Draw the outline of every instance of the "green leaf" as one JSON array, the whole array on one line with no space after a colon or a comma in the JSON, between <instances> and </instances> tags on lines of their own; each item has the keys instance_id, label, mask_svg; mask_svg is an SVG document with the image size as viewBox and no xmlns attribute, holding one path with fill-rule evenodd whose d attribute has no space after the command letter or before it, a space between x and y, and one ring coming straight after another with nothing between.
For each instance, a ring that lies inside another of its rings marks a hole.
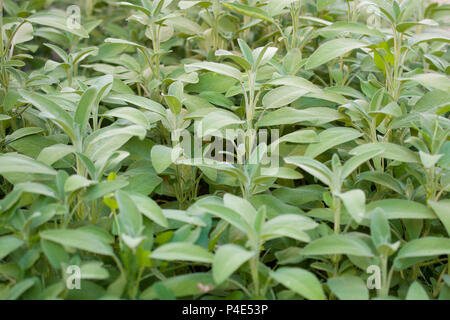
<instances>
[{"instance_id":1,"label":"green leaf","mask_svg":"<svg viewBox=\"0 0 450 320\"><path fill-rule=\"evenodd\" d=\"M325 184L329 186L332 184L332 180L333 174L330 169L323 164L315 160L308 157L300 156L294 156L290 157L284 158L284 161L289 164L293 164L301 168L321 181Z\"/></svg>"},{"instance_id":2,"label":"green leaf","mask_svg":"<svg viewBox=\"0 0 450 320\"><path fill-rule=\"evenodd\" d=\"M250 226L246 221L242 215L231 209L221 205L204 203L199 206L207 212L220 218L226 221L243 232L248 234L252 232L252 228Z\"/></svg>"},{"instance_id":3,"label":"green leaf","mask_svg":"<svg viewBox=\"0 0 450 320\"><path fill-rule=\"evenodd\" d=\"M295 87L299 89L303 89L308 92L320 93L323 91L320 88L311 82L301 77L295 76L285 76L277 78L276 78L265 83L268 85L271 85Z\"/></svg>"},{"instance_id":4,"label":"green leaf","mask_svg":"<svg viewBox=\"0 0 450 320\"><path fill-rule=\"evenodd\" d=\"M148 16L151 16L152 14L151 10L149 10L146 8L142 6L140 6L127 2L118 2L117 5L124 7L130 8L132 9L141 11L143 13Z\"/></svg>"},{"instance_id":5,"label":"green leaf","mask_svg":"<svg viewBox=\"0 0 450 320\"><path fill-rule=\"evenodd\" d=\"M375 28L371 28L363 24L352 22L339 21L320 29L316 32L319 34L326 37L329 35L333 37L339 34L350 33L371 36L384 38L384 34L376 29Z\"/></svg>"},{"instance_id":6,"label":"green leaf","mask_svg":"<svg viewBox=\"0 0 450 320\"><path fill-rule=\"evenodd\" d=\"M358 179L361 180L365 180L370 181L374 183L388 188L395 191L400 194L403 194L403 191L404 187L402 183L394 178L390 174L377 172L363 172L358 175ZM363 156L363 154L360 155Z\"/></svg>"},{"instance_id":7,"label":"green leaf","mask_svg":"<svg viewBox=\"0 0 450 320\"><path fill-rule=\"evenodd\" d=\"M41 246L44 253L49 262L50 262L51 266L57 270L60 270L64 264L68 265L67 264L69 261L69 256L67 252L65 250L60 244L49 241L42 239L41 240Z\"/></svg>"},{"instance_id":8,"label":"green leaf","mask_svg":"<svg viewBox=\"0 0 450 320\"><path fill-rule=\"evenodd\" d=\"M341 179L345 179L346 178L356 169L362 164L367 161L383 153L383 151L381 150L372 150L368 152L360 154L351 158L345 162L346 163L342 166Z\"/></svg>"},{"instance_id":9,"label":"green leaf","mask_svg":"<svg viewBox=\"0 0 450 320\"><path fill-rule=\"evenodd\" d=\"M59 160L64 158L66 156L74 152L76 150L70 145L60 144L56 144L51 146L50 146L43 149L42 150L39 154L36 160L46 164L46 165L50 166L52 165Z\"/></svg>"},{"instance_id":10,"label":"green leaf","mask_svg":"<svg viewBox=\"0 0 450 320\"><path fill-rule=\"evenodd\" d=\"M254 60L252 51L246 42L242 39L239 39L237 40L242 53L244 57L248 62L250 65L250 66L254 64Z\"/></svg>"},{"instance_id":11,"label":"green leaf","mask_svg":"<svg viewBox=\"0 0 450 320\"><path fill-rule=\"evenodd\" d=\"M6 236L4 236L0 237L0 260L1 260L7 256L12 252L20 247L24 242L24 241L14 236L10 235Z\"/></svg>"},{"instance_id":12,"label":"green leaf","mask_svg":"<svg viewBox=\"0 0 450 320\"><path fill-rule=\"evenodd\" d=\"M117 190L115 196L120 210L119 219L121 227L122 227L121 232L125 232L128 236L137 236L140 234L143 224L142 217L132 198L128 194L127 192L121 190Z\"/></svg>"},{"instance_id":13,"label":"green leaf","mask_svg":"<svg viewBox=\"0 0 450 320\"><path fill-rule=\"evenodd\" d=\"M391 2L386 0L370 0L370 4L374 5L377 9L381 11L383 15L380 15L385 18L394 25L397 19L396 19L398 14L395 12L395 8L394 3L397 4L397 10L399 5L395 2Z\"/></svg>"},{"instance_id":14,"label":"green leaf","mask_svg":"<svg viewBox=\"0 0 450 320\"><path fill-rule=\"evenodd\" d=\"M369 294L366 283L360 278L355 276L349 275L345 275L345 276L329 278L327 281L327 284L331 291L341 300L369 300Z\"/></svg>"},{"instance_id":15,"label":"green leaf","mask_svg":"<svg viewBox=\"0 0 450 320\"><path fill-rule=\"evenodd\" d=\"M254 61L256 61L254 67L257 68L261 67L270 62L277 52L279 48L273 47L271 47L268 45L265 46L256 48L252 53Z\"/></svg>"},{"instance_id":16,"label":"green leaf","mask_svg":"<svg viewBox=\"0 0 450 320\"><path fill-rule=\"evenodd\" d=\"M449 43L450 41L450 37L446 31L442 28L440 29L435 29L431 31L427 31L419 34L413 34L408 40L408 45L410 46L414 46L421 43L426 42L442 42Z\"/></svg>"},{"instance_id":17,"label":"green leaf","mask_svg":"<svg viewBox=\"0 0 450 320\"><path fill-rule=\"evenodd\" d=\"M200 93L199 97L206 100L212 104L219 106L228 108L233 107L234 103L231 99L227 98L223 95L219 93L211 91L205 91L201 93Z\"/></svg>"},{"instance_id":18,"label":"green leaf","mask_svg":"<svg viewBox=\"0 0 450 320\"><path fill-rule=\"evenodd\" d=\"M236 115L230 112L221 110L220 111L212 112L205 116L201 121L197 127L197 135L200 137L204 137L210 135L217 134L219 130L232 126L236 126L245 122L241 120Z\"/></svg>"},{"instance_id":19,"label":"green leaf","mask_svg":"<svg viewBox=\"0 0 450 320\"><path fill-rule=\"evenodd\" d=\"M265 180L267 177L271 177L283 179L300 179L304 176L297 171L293 169L285 167L275 167L273 168L263 168L261 171L261 176L258 177L254 179L254 183L259 183L260 179L261 179Z\"/></svg>"},{"instance_id":20,"label":"green leaf","mask_svg":"<svg viewBox=\"0 0 450 320\"><path fill-rule=\"evenodd\" d=\"M369 45L368 43L359 40L349 39L335 39L327 42L321 45L309 58L305 66L306 69L312 69L317 67L333 59L343 55L352 50L365 47Z\"/></svg>"},{"instance_id":21,"label":"green leaf","mask_svg":"<svg viewBox=\"0 0 450 320\"><path fill-rule=\"evenodd\" d=\"M275 108L279 108L290 104L298 99L309 92L303 89L291 86L282 86L268 92L263 98L263 106L268 109Z\"/></svg>"},{"instance_id":22,"label":"green leaf","mask_svg":"<svg viewBox=\"0 0 450 320\"><path fill-rule=\"evenodd\" d=\"M103 116L114 117L128 120L134 124L137 124L147 129L151 128L148 120L143 112L135 108L129 107L120 107L108 111L103 114Z\"/></svg>"},{"instance_id":23,"label":"green leaf","mask_svg":"<svg viewBox=\"0 0 450 320\"><path fill-rule=\"evenodd\" d=\"M388 219L387 219L383 210L378 208L371 214L371 222L370 226L371 236L373 242L376 248L386 244L390 244L391 240L391 233Z\"/></svg>"},{"instance_id":24,"label":"green leaf","mask_svg":"<svg viewBox=\"0 0 450 320\"><path fill-rule=\"evenodd\" d=\"M366 206L366 210L369 216L378 208L382 209L385 213L387 219L435 219L437 218L433 211L424 205L420 203L409 200L397 199L385 199L371 202Z\"/></svg>"},{"instance_id":25,"label":"green leaf","mask_svg":"<svg viewBox=\"0 0 450 320\"><path fill-rule=\"evenodd\" d=\"M183 10L189 9L190 8L196 5L198 5L204 8L206 8L212 5L212 3L205 1L181 1L178 3L178 7Z\"/></svg>"},{"instance_id":26,"label":"green leaf","mask_svg":"<svg viewBox=\"0 0 450 320\"><path fill-rule=\"evenodd\" d=\"M322 11L323 10L329 6L333 5L336 1L337 0L317 0L317 9L318 11Z\"/></svg>"},{"instance_id":27,"label":"green leaf","mask_svg":"<svg viewBox=\"0 0 450 320\"><path fill-rule=\"evenodd\" d=\"M0 156L0 174L11 173L28 173L35 174L56 175L56 171L50 167L45 165L44 164L25 156L14 153L8 153Z\"/></svg>"},{"instance_id":28,"label":"green leaf","mask_svg":"<svg viewBox=\"0 0 450 320\"><path fill-rule=\"evenodd\" d=\"M126 186L130 183L129 182L125 180L117 180L113 181L105 181L97 184L88 188L88 189L84 195L84 200L87 201L92 201L102 197Z\"/></svg>"},{"instance_id":29,"label":"green leaf","mask_svg":"<svg viewBox=\"0 0 450 320\"><path fill-rule=\"evenodd\" d=\"M354 256L367 257L373 257L373 253L369 246L362 240L357 238L344 235L329 235L315 240L308 244L302 251L302 255L324 255L345 254Z\"/></svg>"},{"instance_id":30,"label":"green leaf","mask_svg":"<svg viewBox=\"0 0 450 320\"><path fill-rule=\"evenodd\" d=\"M334 109L322 107L313 107L302 110L298 110L289 107L285 107L266 114L257 123L257 127L291 124L296 124L302 122L311 122L318 125L323 124L337 120L343 118L344 116Z\"/></svg>"},{"instance_id":31,"label":"green leaf","mask_svg":"<svg viewBox=\"0 0 450 320\"><path fill-rule=\"evenodd\" d=\"M409 288L405 299L408 300L429 300L429 297L427 293L423 287L416 281L414 281L410 286Z\"/></svg>"},{"instance_id":32,"label":"green leaf","mask_svg":"<svg viewBox=\"0 0 450 320\"><path fill-rule=\"evenodd\" d=\"M161 209L156 203L155 201L150 198L140 194L134 193L130 193L129 195L141 213L148 218L153 221L164 227L168 227L168 222Z\"/></svg>"},{"instance_id":33,"label":"green leaf","mask_svg":"<svg viewBox=\"0 0 450 320\"><path fill-rule=\"evenodd\" d=\"M220 284L231 276L237 269L254 255L254 253L248 251L239 246L231 244L220 246L214 256L212 267L213 276L216 283Z\"/></svg>"},{"instance_id":34,"label":"green leaf","mask_svg":"<svg viewBox=\"0 0 450 320\"><path fill-rule=\"evenodd\" d=\"M365 201L366 199L365 194L362 190L358 189L354 189L338 195L342 200L347 210L352 217L357 223L361 223L363 221L365 214Z\"/></svg>"},{"instance_id":35,"label":"green leaf","mask_svg":"<svg viewBox=\"0 0 450 320\"><path fill-rule=\"evenodd\" d=\"M272 18L263 10L257 7L236 3L223 2L222 5L226 8L230 10L246 16L248 16L256 19L260 19L268 22L272 22Z\"/></svg>"},{"instance_id":36,"label":"green leaf","mask_svg":"<svg viewBox=\"0 0 450 320\"><path fill-rule=\"evenodd\" d=\"M24 128L21 128L16 130L12 133L4 138L3 144L6 145L11 143L24 137L32 135L43 132L44 131L42 128L38 127L28 127Z\"/></svg>"},{"instance_id":37,"label":"green leaf","mask_svg":"<svg viewBox=\"0 0 450 320\"><path fill-rule=\"evenodd\" d=\"M413 258L428 258L441 255L450 255L450 238L426 237L422 238L413 240L408 243L400 249L394 261L394 264L397 269L403 269L408 267L418 262Z\"/></svg>"},{"instance_id":38,"label":"green leaf","mask_svg":"<svg viewBox=\"0 0 450 320\"><path fill-rule=\"evenodd\" d=\"M64 11L59 11L55 10L53 11L44 11L38 12L26 18L29 22L38 24L54 28L68 32L73 34L82 38L88 38L89 36L88 32L84 29L81 24L77 29L76 27L72 28L69 27L67 21L68 18Z\"/></svg>"},{"instance_id":39,"label":"green leaf","mask_svg":"<svg viewBox=\"0 0 450 320\"><path fill-rule=\"evenodd\" d=\"M442 74L434 73L429 73L425 74L419 74L409 77L405 77L401 79L404 80L408 80L417 82L426 87L442 90L446 92L450 92L450 80L448 76Z\"/></svg>"},{"instance_id":40,"label":"green leaf","mask_svg":"<svg viewBox=\"0 0 450 320\"><path fill-rule=\"evenodd\" d=\"M49 43L45 43L44 45L54 51L61 59L65 64L69 64L69 55L61 48L55 45Z\"/></svg>"},{"instance_id":41,"label":"green leaf","mask_svg":"<svg viewBox=\"0 0 450 320\"><path fill-rule=\"evenodd\" d=\"M269 15L273 17L281 14L284 13L284 9L289 6L291 6L289 5L297 0L269 0L265 10Z\"/></svg>"},{"instance_id":42,"label":"green leaf","mask_svg":"<svg viewBox=\"0 0 450 320\"><path fill-rule=\"evenodd\" d=\"M158 282L153 285L152 288L156 295L157 299L164 300L176 300L176 298L174 294L161 283L163 282Z\"/></svg>"},{"instance_id":43,"label":"green leaf","mask_svg":"<svg viewBox=\"0 0 450 320\"><path fill-rule=\"evenodd\" d=\"M71 116L63 109L56 103L40 94L36 93L31 93L27 91L23 90L18 91L21 96L23 100L31 104L41 111L44 115L54 121L63 128L70 137L74 138L73 127L73 122Z\"/></svg>"},{"instance_id":44,"label":"green leaf","mask_svg":"<svg viewBox=\"0 0 450 320\"><path fill-rule=\"evenodd\" d=\"M83 250L102 255L106 255L110 256L113 255L113 251L111 247L105 243L101 241L91 233L85 231L79 230L73 229L75 230L64 229L58 230L47 230L40 232L41 239L52 241L67 247L71 247Z\"/></svg>"},{"instance_id":45,"label":"green leaf","mask_svg":"<svg viewBox=\"0 0 450 320\"><path fill-rule=\"evenodd\" d=\"M279 139L279 143L285 142L296 143L317 143L319 140L318 136L315 131L311 130L298 130L289 134L285 135Z\"/></svg>"},{"instance_id":46,"label":"green leaf","mask_svg":"<svg viewBox=\"0 0 450 320\"><path fill-rule=\"evenodd\" d=\"M269 275L284 286L298 294L310 300L325 300L325 295L322 288L321 284L314 274L310 272L303 269L297 268L283 267L274 272L272 270Z\"/></svg>"},{"instance_id":47,"label":"green leaf","mask_svg":"<svg viewBox=\"0 0 450 320\"><path fill-rule=\"evenodd\" d=\"M86 147L86 154L90 159L91 161L104 160L121 147L133 137L137 137L142 141L145 137L147 132L144 127L136 125L132 125L124 127L119 127L111 126L97 130L97 131L84 140L84 144Z\"/></svg>"},{"instance_id":48,"label":"green leaf","mask_svg":"<svg viewBox=\"0 0 450 320\"><path fill-rule=\"evenodd\" d=\"M306 242L310 242L310 237L303 231L316 228L318 224L314 221L308 217L303 216L296 214L282 214L264 223L262 230L262 238L267 241L267 240L282 237L286 237L295 239L301 241Z\"/></svg>"},{"instance_id":49,"label":"green leaf","mask_svg":"<svg viewBox=\"0 0 450 320\"><path fill-rule=\"evenodd\" d=\"M171 26L178 32L184 35L199 35L203 33L204 32L204 28L192 20L182 16L176 16L166 20L166 23Z\"/></svg>"},{"instance_id":50,"label":"green leaf","mask_svg":"<svg viewBox=\"0 0 450 320\"><path fill-rule=\"evenodd\" d=\"M428 204L439 218L446 229L446 230L449 236L450 234L450 200L446 199L448 200L434 201L428 200Z\"/></svg>"},{"instance_id":51,"label":"green leaf","mask_svg":"<svg viewBox=\"0 0 450 320\"><path fill-rule=\"evenodd\" d=\"M35 278L27 278L15 284L8 292L6 296L6 300L15 300L19 298L20 296L28 290L36 283Z\"/></svg>"},{"instance_id":52,"label":"green leaf","mask_svg":"<svg viewBox=\"0 0 450 320\"><path fill-rule=\"evenodd\" d=\"M124 273L120 273L120 274L116 279L115 281L110 284L107 288L107 296L118 297L120 298L122 296L127 284L127 281L126 276Z\"/></svg>"},{"instance_id":53,"label":"green leaf","mask_svg":"<svg viewBox=\"0 0 450 320\"><path fill-rule=\"evenodd\" d=\"M305 155L307 157L315 158L319 155L328 150L336 146L356 139L362 136L363 134L357 130L351 128L339 127L332 127L334 128L327 129L318 134L319 142L314 144L310 144L306 150Z\"/></svg>"},{"instance_id":54,"label":"green leaf","mask_svg":"<svg viewBox=\"0 0 450 320\"><path fill-rule=\"evenodd\" d=\"M246 70L250 70L252 67L252 66L246 58L236 55L228 51L220 49L215 52L215 55L219 57L225 57L232 60L244 69Z\"/></svg>"},{"instance_id":55,"label":"green leaf","mask_svg":"<svg viewBox=\"0 0 450 320\"><path fill-rule=\"evenodd\" d=\"M71 175L66 181L64 185L64 191L70 193L89 186L93 184L94 184L94 182L89 180L82 176L76 175Z\"/></svg>"},{"instance_id":56,"label":"green leaf","mask_svg":"<svg viewBox=\"0 0 450 320\"><path fill-rule=\"evenodd\" d=\"M108 279L109 277L109 273L106 269L102 267L102 262L94 261L90 262L88 262L81 265L80 268L81 279L96 279L101 280Z\"/></svg>"},{"instance_id":57,"label":"green leaf","mask_svg":"<svg viewBox=\"0 0 450 320\"><path fill-rule=\"evenodd\" d=\"M256 216L256 211L254 207L253 207L251 203L244 199L228 193L223 196L224 206L233 210L240 215L241 215L244 220L250 225L252 225Z\"/></svg>"},{"instance_id":58,"label":"green leaf","mask_svg":"<svg viewBox=\"0 0 450 320\"><path fill-rule=\"evenodd\" d=\"M403 146L398 145L393 143L383 142L377 142L371 143L363 144L351 150L349 154L356 155L361 155L361 154L377 150L383 151L380 155L381 157L402 162L413 163L419 163L420 161L418 154Z\"/></svg>"},{"instance_id":59,"label":"green leaf","mask_svg":"<svg viewBox=\"0 0 450 320\"><path fill-rule=\"evenodd\" d=\"M254 230L256 235L259 236L262 234L262 230L264 223L266 219L267 213L266 207L263 206L259 208L256 214L254 221L252 225L253 229Z\"/></svg>"},{"instance_id":60,"label":"green leaf","mask_svg":"<svg viewBox=\"0 0 450 320\"><path fill-rule=\"evenodd\" d=\"M79 125L80 131L83 134L88 126L90 115L95 103L97 95L97 91L96 88L91 87L84 92L79 102L75 115L74 122Z\"/></svg>"},{"instance_id":61,"label":"green leaf","mask_svg":"<svg viewBox=\"0 0 450 320\"><path fill-rule=\"evenodd\" d=\"M425 19L417 22L410 21L412 22L406 22L398 23L396 26L397 31L403 33L407 30L413 27L418 26L439 26L439 25L436 21L429 19Z\"/></svg>"},{"instance_id":62,"label":"green leaf","mask_svg":"<svg viewBox=\"0 0 450 320\"><path fill-rule=\"evenodd\" d=\"M156 259L172 261L189 261L207 263L212 263L213 261L214 255L202 247L194 244L183 242L176 242L174 243L169 243L159 247L150 255L151 258Z\"/></svg>"},{"instance_id":63,"label":"green leaf","mask_svg":"<svg viewBox=\"0 0 450 320\"><path fill-rule=\"evenodd\" d=\"M200 93L212 91L212 92L223 93L227 92L231 87L237 83L237 80L224 75L213 72L207 72L198 76L199 80L198 83L190 84L186 86L186 89L192 92Z\"/></svg>"},{"instance_id":64,"label":"green leaf","mask_svg":"<svg viewBox=\"0 0 450 320\"><path fill-rule=\"evenodd\" d=\"M31 23L25 22L16 32L14 38L13 37L10 44L14 45L27 42L33 39L33 27Z\"/></svg>"},{"instance_id":65,"label":"green leaf","mask_svg":"<svg viewBox=\"0 0 450 320\"><path fill-rule=\"evenodd\" d=\"M161 145L157 145L152 147L151 152L151 156L153 168L155 169L157 173L161 173L167 169L176 159L174 149L171 148L166 146Z\"/></svg>"},{"instance_id":66,"label":"green leaf","mask_svg":"<svg viewBox=\"0 0 450 320\"><path fill-rule=\"evenodd\" d=\"M129 103L147 110L161 115L165 115L166 114L166 110L165 109L161 104L147 98L135 95L129 94L111 94L106 97L110 100L114 101L123 102Z\"/></svg>"},{"instance_id":67,"label":"green leaf","mask_svg":"<svg viewBox=\"0 0 450 320\"><path fill-rule=\"evenodd\" d=\"M200 284L205 287L209 287L214 288L215 284L213 277L211 273L188 273L190 274L181 275L166 279L158 283L162 284L166 288L176 297L184 297L203 294L204 293L199 285ZM140 299L155 299L157 296L155 290L155 284L146 290L140 295Z\"/></svg>"},{"instance_id":68,"label":"green leaf","mask_svg":"<svg viewBox=\"0 0 450 320\"><path fill-rule=\"evenodd\" d=\"M212 62L197 62L199 63L188 64L190 65L185 65L185 71L188 73L193 72L199 70L207 70L213 72L233 78L239 81L243 81L242 80L241 72L237 69L228 65Z\"/></svg>"},{"instance_id":69,"label":"green leaf","mask_svg":"<svg viewBox=\"0 0 450 320\"><path fill-rule=\"evenodd\" d=\"M182 108L182 104L180 100L177 97L169 95L165 95L164 98L167 104L171 110L174 114L178 114L180 113Z\"/></svg>"},{"instance_id":70,"label":"green leaf","mask_svg":"<svg viewBox=\"0 0 450 320\"><path fill-rule=\"evenodd\" d=\"M444 108L450 104L450 94L441 90L433 90L424 94L417 102L414 106L412 110L419 112L436 112L440 108L446 109Z\"/></svg>"},{"instance_id":71,"label":"green leaf","mask_svg":"<svg viewBox=\"0 0 450 320\"><path fill-rule=\"evenodd\" d=\"M420 149L419 154L420 158L423 165L426 169L429 169L435 166L436 164L440 159L443 155L444 154L440 154L432 155L428 153L422 152Z\"/></svg>"},{"instance_id":72,"label":"green leaf","mask_svg":"<svg viewBox=\"0 0 450 320\"><path fill-rule=\"evenodd\" d=\"M108 38L103 41L106 43L121 44L130 46L142 49L145 49L145 47L141 45L134 42L133 42L126 40L114 38Z\"/></svg>"},{"instance_id":73,"label":"green leaf","mask_svg":"<svg viewBox=\"0 0 450 320\"><path fill-rule=\"evenodd\" d=\"M181 222L191 224L198 226L205 227L206 225L203 221L203 220L196 216L189 215L186 211L180 210L168 209L164 209L163 212L164 215L167 219L172 220L180 221Z\"/></svg>"}]
</instances>

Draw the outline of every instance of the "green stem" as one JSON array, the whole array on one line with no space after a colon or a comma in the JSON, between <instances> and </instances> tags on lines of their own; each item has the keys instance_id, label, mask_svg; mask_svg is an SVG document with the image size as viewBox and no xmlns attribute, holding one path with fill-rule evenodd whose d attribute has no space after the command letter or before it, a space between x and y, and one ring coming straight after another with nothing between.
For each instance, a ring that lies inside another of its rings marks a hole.
<instances>
[{"instance_id":1,"label":"green stem","mask_svg":"<svg viewBox=\"0 0 450 320\"><path fill-rule=\"evenodd\" d=\"M382 297L386 297L388 294L389 289L388 284L387 264L388 257L386 256L382 256L381 259L382 285L380 292L380 296Z\"/></svg>"},{"instance_id":2,"label":"green stem","mask_svg":"<svg viewBox=\"0 0 450 320\"><path fill-rule=\"evenodd\" d=\"M155 72L154 76L158 81L160 78L160 58L159 54L160 48L159 36L160 30L159 26L157 25L152 21L152 35L153 39L152 43L153 43L154 64L154 68Z\"/></svg>"},{"instance_id":3,"label":"green stem","mask_svg":"<svg viewBox=\"0 0 450 320\"><path fill-rule=\"evenodd\" d=\"M295 48L296 46L298 23L299 16L301 8L301 1L298 1L298 2L294 3L291 4L291 10L292 26L293 30L291 44L291 48ZM298 7L297 9L296 5L298 3Z\"/></svg>"},{"instance_id":4,"label":"green stem","mask_svg":"<svg viewBox=\"0 0 450 320\"><path fill-rule=\"evenodd\" d=\"M286 51L290 51L288 50L290 49L288 41L283 32L283 31L278 23L274 22L273 24L275 25L279 32L281 37L283 37L283 41Z\"/></svg>"},{"instance_id":5,"label":"green stem","mask_svg":"<svg viewBox=\"0 0 450 320\"><path fill-rule=\"evenodd\" d=\"M351 11L350 4L350 0L348 0L346 1L347 7L347 19L348 21L346 22L350 22L351 20Z\"/></svg>"},{"instance_id":6,"label":"green stem","mask_svg":"<svg viewBox=\"0 0 450 320\"><path fill-rule=\"evenodd\" d=\"M352 18L352 22L356 22L356 21L358 17L358 7L357 9L358 4L358 0L354 0L353 5Z\"/></svg>"},{"instance_id":7,"label":"green stem","mask_svg":"<svg viewBox=\"0 0 450 320\"><path fill-rule=\"evenodd\" d=\"M121 274L125 276L126 274L121 262L120 261L116 256L117 255L113 254L112 257L119 269Z\"/></svg>"},{"instance_id":8,"label":"green stem","mask_svg":"<svg viewBox=\"0 0 450 320\"><path fill-rule=\"evenodd\" d=\"M3 30L3 0L0 0L0 30ZM4 32L0 32L0 54L3 59L4 53L3 34L3 33Z\"/></svg>"},{"instance_id":9,"label":"green stem","mask_svg":"<svg viewBox=\"0 0 450 320\"><path fill-rule=\"evenodd\" d=\"M120 240L121 236L120 227L118 219L116 212L116 211L114 208L112 211L114 218L115 224L116 222L117 232Z\"/></svg>"},{"instance_id":10,"label":"green stem","mask_svg":"<svg viewBox=\"0 0 450 320\"><path fill-rule=\"evenodd\" d=\"M401 65L400 61L401 57L401 46L403 38L403 34L399 35L395 28L395 26L392 26L393 33L394 47L394 67L393 72L391 92L390 92L395 101L397 101L399 97L400 85L400 81L399 81L401 69Z\"/></svg>"},{"instance_id":11,"label":"green stem","mask_svg":"<svg viewBox=\"0 0 450 320\"><path fill-rule=\"evenodd\" d=\"M0 60L1 58L0 65L0 82L5 91L5 94L8 93L9 81L5 66L7 61L7 54L6 49L3 42L3 31L2 33L3 27L3 0L0 0L0 53Z\"/></svg>"},{"instance_id":12,"label":"green stem","mask_svg":"<svg viewBox=\"0 0 450 320\"><path fill-rule=\"evenodd\" d=\"M339 234L340 232L340 223L341 205L341 200L338 198L334 196L333 197L333 205L334 223L334 232L335 234Z\"/></svg>"},{"instance_id":13,"label":"green stem","mask_svg":"<svg viewBox=\"0 0 450 320\"><path fill-rule=\"evenodd\" d=\"M251 272L254 288L254 295L259 297L260 291L259 274L258 270L259 258L259 241L257 245L257 246L258 247L254 248L255 254L255 255L250 261L250 266Z\"/></svg>"},{"instance_id":14,"label":"green stem","mask_svg":"<svg viewBox=\"0 0 450 320\"><path fill-rule=\"evenodd\" d=\"M68 68L70 69L66 69L66 73L67 77L68 85L70 88L72 85L72 80L73 82L72 75L72 68Z\"/></svg>"}]
</instances>

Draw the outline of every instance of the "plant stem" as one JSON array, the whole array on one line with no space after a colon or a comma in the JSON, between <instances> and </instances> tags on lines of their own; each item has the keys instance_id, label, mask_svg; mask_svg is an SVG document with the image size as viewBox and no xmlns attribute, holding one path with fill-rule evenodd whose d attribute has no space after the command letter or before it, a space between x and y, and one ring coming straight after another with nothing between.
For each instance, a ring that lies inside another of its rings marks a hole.
<instances>
[{"instance_id":1,"label":"plant stem","mask_svg":"<svg viewBox=\"0 0 450 320\"><path fill-rule=\"evenodd\" d=\"M333 205L334 223L334 232L335 234L339 234L340 232L340 223L341 205L341 201L338 197L334 196L333 197Z\"/></svg>"},{"instance_id":2,"label":"plant stem","mask_svg":"<svg viewBox=\"0 0 450 320\"><path fill-rule=\"evenodd\" d=\"M160 27L154 23L152 18L152 37L154 60L154 68L155 72L154 76L158 81L160 78L160 58L159 54L160 48L160 43L159 39Z\"/></svg>"},{"instance_id":3,"label":"plant stem","mask_svg":"<svg viewBox=\"0 0 450 320\"><path fill-rule=\"evenodd\" d=\"M288 41L285 35L284 34L282 29L278 23L274 22L273 24L274 24L280 33L280 36L283 37L283 41L286 51L290 51L288 50L290 49Z\"/></svg>"},{"instance_id":4,"label":"plant stem","mask_svg":"<svg viewBox=\"0 0 450 320\"><path fill-rule=\"evenodd\" d=\"M298 23L301 7L301 1L299 1L291 4L291 8L292 28L292 33L291 48L295 48L296 46ZM298 7L297 9L296 5L298 3Z\"/></svg>"},{"instance_id":5,"label":"plant stem","mask_svg":"<svg viewBox=\"0 0 450 320\"><path fill-rule=\"evenodd\" d=\"M5 91L5 94L8 93L9 81L7 72L5 67L7 60L7 52L5 46L3 42L3 0L0 0L0 60L0 80L1 84Z\"/></svg>"},{"instance_id":6,"label":"plant stem","mask_svg":"<svg viewBox=\"0 0 450 320\"><path fill-rule=\"evenodd\" d=\"M259 296L260 292L259 277L258 267L259 261L259 240L256 248L254 248L255 254L255 255L250 261L250 266L253 284L254 286L254 294L255 296Z\"/></svg>"},{"instance_id":7,"label":"plant stem","mask_svg":"<svg viewBox=\"0 0 450 320\"><path fill-rule=\"evenodd\" d=\"M381 297L385 297L388 296L389 286L388 282L387 265L388 257L384 255L381 258L381 265L382 271L381 269L382 277L382 286L380 291L380 295Z\"/></svg>"}]
</instances>

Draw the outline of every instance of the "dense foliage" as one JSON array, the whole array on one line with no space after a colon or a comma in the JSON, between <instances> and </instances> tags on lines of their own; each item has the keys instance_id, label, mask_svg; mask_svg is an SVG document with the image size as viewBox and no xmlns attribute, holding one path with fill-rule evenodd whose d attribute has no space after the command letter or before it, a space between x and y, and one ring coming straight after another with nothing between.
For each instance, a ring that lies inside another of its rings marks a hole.
<instances>
[{"instance_id":1,"label":"dense foliage","mask_svg":"<svg viewBox=\"0 0 450 320\"><path fill-rule=\"evenodd\" d=\"M450 299L450 152L449 5L419 0L242 0L222 1L132 0L125 2L97 0L2 0L0 42L0 299L375 299ZM76 274L82 276L79 289L77 283Z\"/></svg>"}]
</instances>

